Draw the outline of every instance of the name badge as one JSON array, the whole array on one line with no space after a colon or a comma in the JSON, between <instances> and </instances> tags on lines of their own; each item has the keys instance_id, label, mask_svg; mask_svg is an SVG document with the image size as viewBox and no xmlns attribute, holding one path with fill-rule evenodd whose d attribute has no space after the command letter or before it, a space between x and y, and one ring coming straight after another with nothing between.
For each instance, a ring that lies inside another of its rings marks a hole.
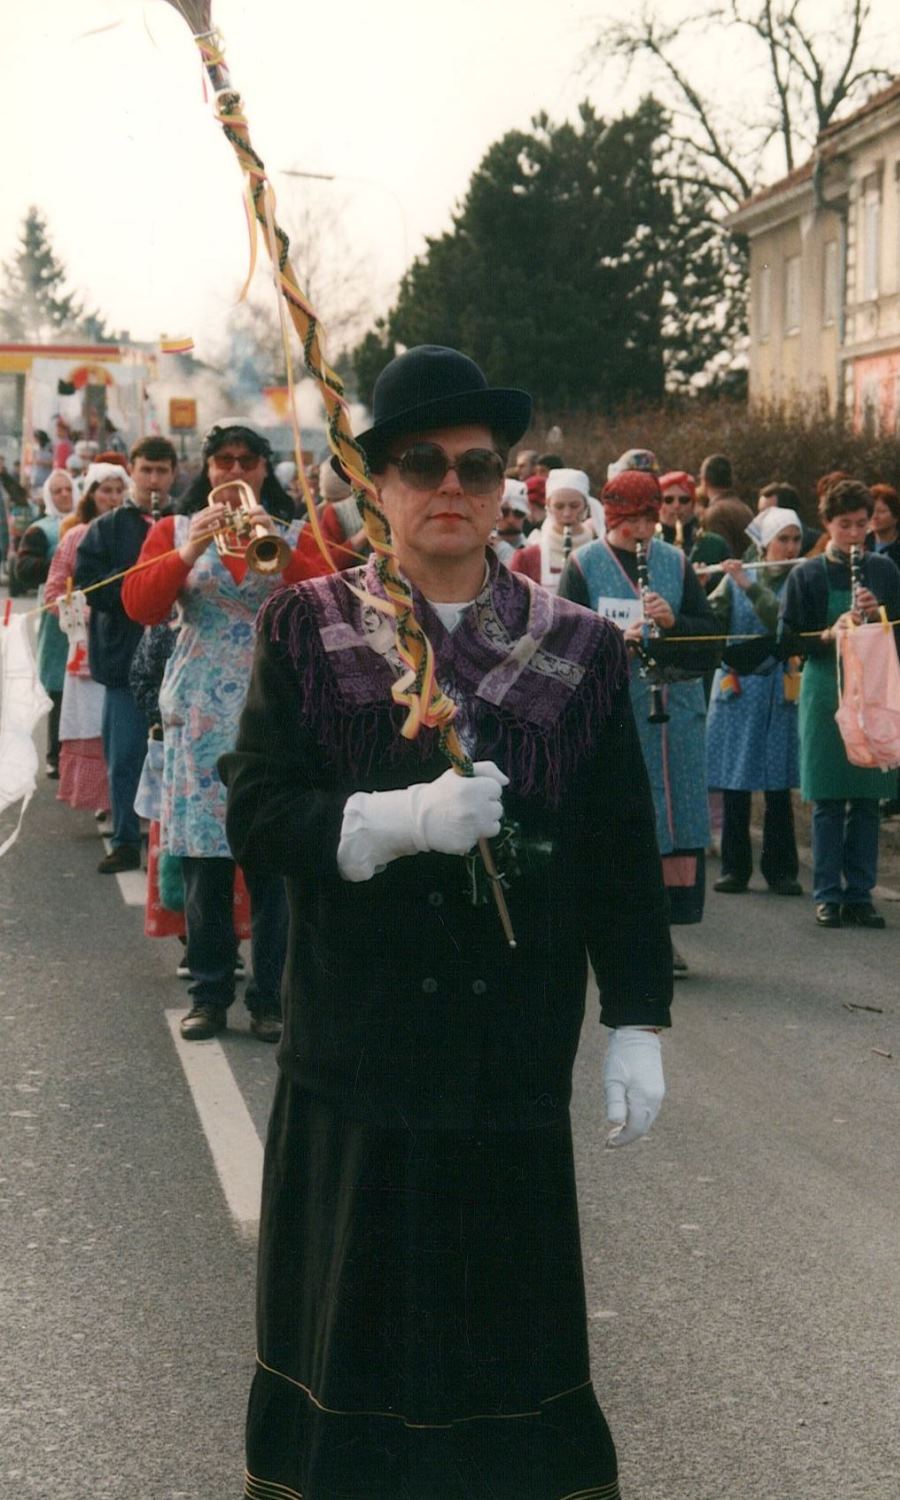
<instances>
[{"instance_id":1,"label":"name badge","mask_svg":"<svg viewBox=\"0 0 900 1500\"><path fill-rule=\"evenodd\" d=\"M597 602L596 609L601 616L617 625L623 631L627 630L630 626L641 622L643 618L642 601L638 598L628 599L608 597L600 597Z\"/></svg>"}]
</instances>

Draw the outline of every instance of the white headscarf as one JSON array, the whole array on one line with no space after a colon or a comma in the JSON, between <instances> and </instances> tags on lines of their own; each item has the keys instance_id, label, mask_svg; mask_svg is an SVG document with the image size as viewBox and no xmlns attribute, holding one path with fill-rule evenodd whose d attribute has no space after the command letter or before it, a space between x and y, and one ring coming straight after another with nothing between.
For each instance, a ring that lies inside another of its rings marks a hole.
<instances>
[{"instance_id":1,"label":"white headscarf","mask_svg":"<svg viewBox=\"0 0 900 1500\"><path fill-rule=\"evenodd\" d=\"M82 482L82 494L87 494L94 483L100 483L112 477L121 479L124 483L126 496L131 493L130 478L126 469L120 465L107 462L95 462L90 464Z\"/></svg>"},{"instance_id":2,"label":"white headscarf","mask_svg":"<svg viewBox=\"0 0 900 1500\"><path fill-rule=\"evenodd\" d=\"M546 478L545 493L547 501L556 492L564 489L577 491L587 500L590 493L590 481L587 473L579 469L569 468L558 468L550 471Z\"/></svg>"},{"instance_id":3,"label":"white headscarf","mask_svg":"<svg viewBox=\"0 0 900 1500\"><path fill-rule=\"evenodd\" d=\"M71 512L61 511L58 507L51 496L51 485L54 479L60 476L64 477L72 488L73 496L73 507L77 497L72 480L72 476L64 468L54 468L43 485L41 490L45 516L60 520Z\"/></svg>"},{"instance_id":4,"label":"white headscarf","mask_svg":"<svg viewBox=\"0 0 900 1500\"><path fill-rule=\"evenodd\" d=\"M803 527L800 517L792 508L770 507L759 513L746 528L746 532L763 553L772 541L788 527L793 526L800 530L802 537Z\"/></svg>"}]
</instances>

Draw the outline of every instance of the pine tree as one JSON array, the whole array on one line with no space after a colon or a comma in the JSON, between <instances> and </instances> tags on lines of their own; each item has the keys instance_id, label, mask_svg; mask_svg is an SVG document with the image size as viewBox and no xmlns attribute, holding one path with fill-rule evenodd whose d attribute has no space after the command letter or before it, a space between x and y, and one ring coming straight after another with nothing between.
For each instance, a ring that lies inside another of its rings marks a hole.
<instances>
[{"instance_id":1,"label":"pine tree","mask_svg":"<svg viewBox=\"0 0 900 1500\"><path fill-rule=\"evenodd\" d=\"M93 342L109 342L112 338L97 310L88 311L82 301L66 287L66 270L53 251L46 220L37 207L32 206L25 215L16 254L3 266L4 284L0 293L0 329L7 338L15 342L45 343L61 337L88 338Z\"/></svg>"},{"instance_id":2,"label":"pine tree","mask_svg":"<svg viewBox=\"0 0 900 1500\"><path fill-rule=\"evenodd\" d=\"M363 399L397 344L443 343L462 349L480 363L493 382L526 386L542 408L608 410L631 400L659 400L666 391L690 388L714 365L741 322L741 268L713 214L707 190L678 180L668 168L668 117L654 100L646 99L631 113L605 121L585 102L575 122L558 124L539 114L529 132L511 131L489 148L472 178L451 230L432 240L405 276L394 308L356 350L355 362Z\"/></svg>"}]
</instances>

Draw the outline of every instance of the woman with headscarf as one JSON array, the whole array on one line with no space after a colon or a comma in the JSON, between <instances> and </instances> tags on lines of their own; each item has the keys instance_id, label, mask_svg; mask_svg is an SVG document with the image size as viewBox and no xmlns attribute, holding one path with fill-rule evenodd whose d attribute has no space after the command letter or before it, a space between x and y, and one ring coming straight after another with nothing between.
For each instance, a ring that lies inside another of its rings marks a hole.
<instances>
[{"instance_id":1,"label":"woman with headscarf","mask_svg":"<svg viewBox=\"0 0 900 1500\"><path fill-rule=\"evenodd\" d=\"M63 680L59 733L60 741L58 798L74 808L98 812L110 809L108 779L102 741L102 721L105 690L90 674L85 634L80 640L64 637L67 652ZM119 465L95 463L88 468L84 482L84 492L74 512L61 522L61 539L50 564L45 591L45 603L54 605L53 616L58 614L58 600L65 595L75 572L77 550L93 519L122 505L128 490L128 475ZM84 631L89 617L89 604L85 611Z\"/></svg>"},{"instance_id":2,"label":"woman with headscarf","mask_svg":"<svg viewBox=\"0 0 900 1500\"><path fill-rule=\"evenodd\" d=\"M723 664L715 673L707 721L707 766L709 787L723 790L722 874L713 889L730 895L746 891L753 866L750 826L752 793L761 790L766 798L760 870L770 889L778 895L801 896L791 790L799 785L799 754L797 712L800 680L795 670L775 655L779 608L789 569L778 565L799 558L804 528L798 515L793 509L774 507L763 510L746 530L770 567L751 574L737 558L722 562L724 577L711 594L708 602L723 630L737 639L726 644Z\"/></svg>"},{"instance_id":3,"label":"woman with headscarf","mask_svg":"<svg viewBox=\"0 0 900 1500\"><path fill-rule=\"evenodd\" d=\"M571 468L558 468L550 471L545 481L546 516L540 528L538 542L532 542L514 553L509 563L510 570L523 574L555 594L568 557L577 549L596 538L589 517L590 479L584 471Z\"/></svg>"},{"instance_id":4,"label":"woman with headscarf","mask_svg":"<svg viewBox=\"0 0 900 1500\"><path fill-rule=\"evenodd\" d=\"M164 746L160 846L182 860L192 1008L180 1026L185 1040L202 1040L223 1031L234 994L234 970L237 947L232 918L235 866L225 833L225 790L217 771L217 759L235 746L239 718L249 685L257 611L275 589L331 570L316 550L310 527L300 529L291 500L275 476L270 445L264 435L240 417L217 421L205 437L202 469L178 503L178 514L160 519L148 533L139 560L142 566L123 581L122 602L129 617L145 626L163 624L177 607L180 628L159 694ZM247 881L251 902L252 977L245 996L252 1031L261 1041L274 1042L280 1038L280 985L286 942L286 903L282 877L257 870ZM253 492L248 521L275 536L281 523L288 561L269 574L252 571L243 556L224 556L212 542L238 497L233 489L209 503L211 490L233 485L239 479Z\"/></svg>"},{"instance_id":5,"label":"woman with headscarf","mask_svg":"<svg viewBox=\"0 0 900 1500\"><path fill-rule=\"evenodd\" d=\"M606 523L606 538L583 546L566 567L558 593L620 624L631 649L630 690L639 736L653 794L658 839L673 925L697 924L702 920L705 891L705 851L710 838L705 769L705 697L700 674L714 662L717 648L698 644L675 645L680 637L713 636L717 624L685 553L654 536L660 513L660 486L655 474L645 470L627 469L608 480L602 492ZM660 688L665 721L652 717L651 686ZM648 587L640 588L637 543L644 549ZM683 974L688 966L676 951L674 971ZM658 634L647 640L647 628Z\"/></svg>"},{"instance_id":6,"label":"woman with headscarf","mask_svg":"<svg viewBox=\"0 0 900 1500\"><path fill-rule=\"evenodd\" d=\"M74 494L72 480L64 469L53 469L44 482L41 493L45 513L27 529L20 543L17 556L18 577L24 588L37 588L39 605L44 599L43 588L46 583L52 558L59 544L61 522L73 510ZM46 774L51 779L58 779L60 750L59 727L68 642L52 612L44 609L40 617L37 640L37 664L41 683L53 702L47 724Z\"/></svg>"}]
</instances>

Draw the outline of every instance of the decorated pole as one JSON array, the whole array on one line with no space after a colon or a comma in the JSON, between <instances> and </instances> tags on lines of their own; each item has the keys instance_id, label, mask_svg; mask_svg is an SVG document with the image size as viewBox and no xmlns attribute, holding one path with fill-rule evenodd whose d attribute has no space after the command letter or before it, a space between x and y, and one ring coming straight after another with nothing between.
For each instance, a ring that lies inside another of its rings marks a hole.
<instances>
[{"instance_id":1,"label":"decorated pole","mask_svg":"<svg viewBox=\"0 0 900 1500\"><path fill-rule=\"evenodd\" d=\"M475 772L452 723L458 708L437 682L433 648L415 613L411 587L400 570L392 546L388 519L382 510L364 453L353 437L341 378L324 361L321 324L301 288L289 258L289 238L276 220L274 191L268 180L264 163L253 147L240 96L232 86L221 37L212 24L211 0L167 0L188 24L201 55L214 97L215 115L233 149L245 179L245 196L251 245L248 284L255 268L258 228L262 229L277 289L298 472L311 527L324 557L331 562L302 462L302 443L295 412L289 323L293 324L302 344L305 368L318 385L324 404L329 445L350 480L387 600L371 600L394 619L398 650L407 670L392 688L393 700L408 710L400 733L413 739L423 727L437 729L441 749L455 771L469 777ZM481 839L478 845L508 943L516 945L502 887L487 839Z\"/></svg>"}]
</instances>

